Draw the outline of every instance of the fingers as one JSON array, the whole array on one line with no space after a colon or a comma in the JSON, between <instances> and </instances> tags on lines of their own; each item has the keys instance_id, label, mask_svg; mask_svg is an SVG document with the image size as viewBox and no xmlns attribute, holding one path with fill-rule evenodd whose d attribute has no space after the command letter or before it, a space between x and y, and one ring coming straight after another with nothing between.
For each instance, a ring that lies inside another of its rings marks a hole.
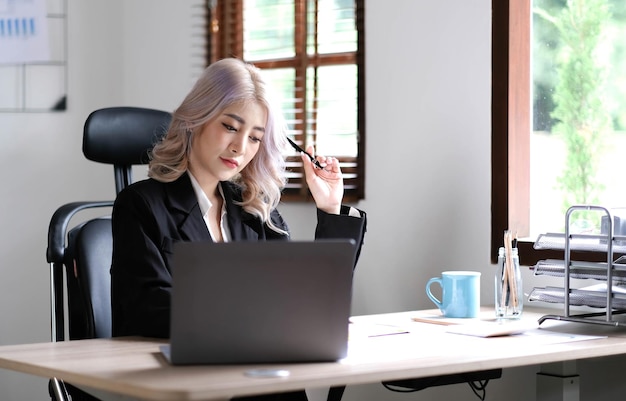
<instances>
[{"instance_id":1,"label":"fingers","mask_svg":"<svg viewBox=\"0 0 626 401\"><path fill-rule=\"evenodd\" d=\"M315 166L311 161L307 155L303 153L300 154L303 165L304 170L306 175L308 176L310 174L314 174L313 171L316 167Z\"/></svg>"},{"instance_id":2,"label":"fingers","mask_svg":"<svg viewBox=\"0 0 626 401\"><path fill-rule=\"evenodd\" d=\"M318 165L314 164L315 168L320 169L326 171L335 173L340 171L338 159L334 157L319 156L315 156ZM313 146L308 146L305 151L311 155L315 155ZM311 162L306 155L302 155L303 163L308 164Z\"/></svg>"},{"instance_id":3,"label":"fingers","mask_svg":"<svg viewBox=\"0 0 626 401\"><path fill-rule=\"evenodd\" d=\"M334 157L316 156L315 159L323 168L318 168L303 152L302 157L304 170L307 184L318 208L323 211L330 214L339 214L343 196L343 180L338 160ZM314 154L314 147L308 146L306 152L312 155Z\"/></svg>"},{"instance_id":4,"label":"fingers","mask_svg":"<svg viewBox=\"0 0 626 401\"><path fill-rule=\"evenodd\" d=\"M309 146L305 149L307 153L315 158L315 162L314 162L307 158L307 156L303 154L302 155L303 162L306 164L311 164L317 168L323 169L325 166L321 164L320 159L319 157L315 157L314 155L314 150L313 146Z\"/></svg>"}]
</instances>

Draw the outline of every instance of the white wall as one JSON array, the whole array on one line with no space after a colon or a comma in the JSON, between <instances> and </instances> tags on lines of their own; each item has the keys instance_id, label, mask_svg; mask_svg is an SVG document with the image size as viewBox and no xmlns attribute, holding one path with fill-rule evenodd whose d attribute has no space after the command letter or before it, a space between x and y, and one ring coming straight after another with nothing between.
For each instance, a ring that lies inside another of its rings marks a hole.
<instances>
[{"instance_id":1,"label":"white wall","mask_svg":"<svg viewBox=\"0 0 626 401\"><path fill-rule=\"evenodd\" d=\"M493 295L490 287L493 268L489 262L490 218L490 39L491 0L395 0L393 9L385 1L366 0L367 160L366 199L357 205L368 212L368 232L355 279L353 314L432 308L423 291L426 280L444 269L472 269L482 271L483 303L489 303ZM133 105L171 110L180 102L197 73L189 40L192 28L189 22L192 0L167 1L163 0L69 0L69 78L68 111L57 114L0 114L0 165L5 177L0 198L0 317L0 345L48 341L50 336L48 272L45 256L47 225L54 208L68 201L111 198L113 190L112 168L86 161L80 152L82 125L89 112L102 106ZM466 384L431 389L412 395L391 393L377 384L348 387L344 400L476 399ZM534 398L534 376L537 366L506 370L502 379L489 384L487 399L525 400ZM46 380L0 370L0 400L46 400ZM603 369L624 369L623 357L581 363L583 396L608 385ZM297 239L312 239L315 214L312 205L283 205L281 209ZM617 391L594 395L594 399L618 399ZM526 285L532 287L532 277L526 276Z\"/></svg>"}]
</instances>

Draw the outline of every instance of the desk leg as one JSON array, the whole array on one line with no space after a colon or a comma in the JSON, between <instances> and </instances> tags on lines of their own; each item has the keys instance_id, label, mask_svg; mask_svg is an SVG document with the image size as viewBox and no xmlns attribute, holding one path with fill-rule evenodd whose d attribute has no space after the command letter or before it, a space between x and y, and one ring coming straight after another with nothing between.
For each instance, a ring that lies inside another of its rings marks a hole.
<instances>
[{"instance_id":1,"label":"desk leg","mask_svg":"<svg viewBox=\"0 0 626 401\"><path fill-rule=\"evenodd\" d=\"M49 383L49 387L51 392L52 399L56 401L65 401L70 400L70 398L63 382L55 378L51 378Z\"/></svg>"},{"instance_id":2,"label":"desk leg","mask_svg":"<svg viewBox=\"0 0 626 401\"><path fill-rule=\"evenodd\" d=\"M579 386L579 375L577 374L576 361L569 361L567 362L560 362L541 365L540 370L537 374L536 387L536 401L580 401Z\"/></svg>"}]
</instances>

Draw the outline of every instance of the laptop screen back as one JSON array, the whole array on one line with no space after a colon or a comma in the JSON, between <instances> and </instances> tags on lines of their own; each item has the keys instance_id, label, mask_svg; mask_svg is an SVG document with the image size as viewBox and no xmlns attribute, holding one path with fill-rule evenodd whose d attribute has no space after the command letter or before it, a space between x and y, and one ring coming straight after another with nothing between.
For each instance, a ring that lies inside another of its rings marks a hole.
<instances>
[{"instance_id":1,"label":"laptop screen back","mask_svg":"<svg viewBox=\"0 0 626 401\"><path fill-rule=\"evenodd\" d=\"M284 241L215 243L209 242L176 243L173 258L173 278L170 350L172 364L254 363L330 361L345 357L347 351L348 321L350 313L355 246L352 240L329 240L309 242Z\"/></svg>"}]
</instances>

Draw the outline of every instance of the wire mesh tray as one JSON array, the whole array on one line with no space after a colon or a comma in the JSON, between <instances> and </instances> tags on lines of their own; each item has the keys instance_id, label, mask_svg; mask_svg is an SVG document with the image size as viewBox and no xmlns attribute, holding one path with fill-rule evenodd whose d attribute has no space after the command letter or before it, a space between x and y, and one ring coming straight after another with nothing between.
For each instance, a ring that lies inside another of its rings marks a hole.
<instances>
[{"instance_id":1,"label":"wire mesh tray","mask_svg":"<svg viewBox=\"0 0 626 401\"><path fill-rule=\"evenodd\" d=\"M572 306L584 306L600 308L607 308L607 295L606 291L593 291L578 289L570 289L569 304ZM528 297L528 301L538 301L550 303L564 303L564 289L559 287L534 287ZM612 306L615 309L626 309L626 294L613 291Z\"/></svg>"},{"instance_id":2,"label":"wire mesh tray","mask_svg":"<svg viewBox=\"0 0 626 401\"><path fill-rule=\"evenodd\" d=\"M584 251L607 252L607 235L573 234L570 237L570 250L575 251ZM564 233L547 233L540 234L534 244L534 249L539 250L564 250L566 238ZM614 253L626 253L626 236L615 236L613 240L613 246L612 248Z\"/></svg>"},{"instance_id":3,"label":"wire mesh tray","mask_svg":"<svg viewBox=\"0 0 626 401\"><path fill-rule=\"evenodd\" d=\"M581 279L607 280L607 263L575 262L570 263L570 278ZM533 268L534 275L539 276L564 277L565 265L563 260L552 259L540 260ZM622 264L614 264L613 275L613 279L614 283L626 283L626 265Z\"/></svg>"}]
</instances>

